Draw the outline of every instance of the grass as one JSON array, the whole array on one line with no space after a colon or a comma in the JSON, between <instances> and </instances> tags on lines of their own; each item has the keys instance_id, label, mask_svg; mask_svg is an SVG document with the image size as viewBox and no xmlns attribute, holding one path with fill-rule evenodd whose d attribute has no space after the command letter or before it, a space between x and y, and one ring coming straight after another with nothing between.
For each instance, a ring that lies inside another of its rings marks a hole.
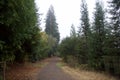
<instances>
[{"instance_id":1,"label":"grass","mask_svg":"<svg viewBox=\"0 0 120 80\"><path fill-rule=\"evenodd\" d=\"M118 80L116 78L108 74L98 72L92 71L88 71L83 69L75 68L71 68L68 66L64 64L66 63L58 63L57 65L62 68L64 72L70 75L76 80Z\"/></svg>"}]
</instances>

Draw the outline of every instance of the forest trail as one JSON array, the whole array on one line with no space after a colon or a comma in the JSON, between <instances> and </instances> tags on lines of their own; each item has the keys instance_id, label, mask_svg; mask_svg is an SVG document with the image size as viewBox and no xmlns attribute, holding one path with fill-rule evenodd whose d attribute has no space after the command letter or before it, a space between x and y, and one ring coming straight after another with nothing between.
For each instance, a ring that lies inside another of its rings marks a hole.
<instances>
[{"instance_id":1,"label":"forest trail","mask_svg":"<svg viewBox=\"0 0 120 80\"><path fill-rule=\"evenodd\" d=\"M60 59L55 57L53 58L51 58L48 62L48 64L41 69L38 75L38 79L36 80L74 80L70 75L65 73L57 64L59 61L60 63Z\"/></svg>"}]
</instances>

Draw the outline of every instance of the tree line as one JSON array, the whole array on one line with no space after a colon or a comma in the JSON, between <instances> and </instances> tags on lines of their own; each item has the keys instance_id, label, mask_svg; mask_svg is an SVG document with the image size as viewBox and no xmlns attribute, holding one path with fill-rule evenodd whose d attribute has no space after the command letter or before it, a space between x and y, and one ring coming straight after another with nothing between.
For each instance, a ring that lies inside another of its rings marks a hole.
<instances>
[{"instance_id":1,"label":"tree line","mask_svg":"<svg viewBox=\"0 0 120 80\"><path fill-rule=\"evenodd\" d=\"M71 32L69 37L64 38L59 46L59 50L61 54L60 56L64 59L64 61L68 63L70 66L74 66L74 67L81 64L86 65L91 68L97 70L102 70L116 75L120 75L120 1L118 0L113 0L108 2L109 6L109 10L108 8L106 13L106 11L103 7L103 6L102 2L98 1L96 1L96 5L93 18L93 22L91 24L90 22L88 13L87 4L85 0L82 0L81 9L80 8L81 15L80 22L81 24L78 31L76 32L74 25L71 26ZM105 16L109 14L110 15L109 20L107 20L109 19Z\"/></svg>"}]
</instances>

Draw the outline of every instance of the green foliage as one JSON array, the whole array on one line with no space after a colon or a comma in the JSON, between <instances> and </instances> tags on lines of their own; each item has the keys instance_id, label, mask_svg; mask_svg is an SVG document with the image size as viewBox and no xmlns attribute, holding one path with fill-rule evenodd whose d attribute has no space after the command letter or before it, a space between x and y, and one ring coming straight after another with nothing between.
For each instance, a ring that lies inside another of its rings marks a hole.
<instances>
[{"instance_id":1,"label":"green foliage","mask_svg":"<svg viewBox=\"0 0 120 80\"><path fill-rule=\"evenodd\" d=\"M68 38L63 39L59 47L61 55L66 62L69 62L67 60L67 56L71 55L71 56L75 55L73 56L77 55L75 50L76 48L76 44L74 43L78 43L75 41L77 40L70 37L66 37Z\"/></svg>"},{"instance_id":2,"label":"green foliage","mask_svg":"<svg viewBox=\"0 0 120 80\"><path fill-rule=\"evenodd\" d=\"M103 54L104 56L104 50L103 49L104 45L105 41L104 43L105 37L105 17L103 8L101 3L100 2L96 2L96 6L94 16L93 30L92 35L91 37L93 41L91 43L91 52L89 56L90 56L91 64L91 66L97 69L102 69L103 68L103 64L102 59L101 61Z\"/></svg>"},{"instance_id":3,"label":"green foliage","mask_svg":"<svg viewBox=\"0 0 120 80\"><path fill-rule=\"evenodd\" d=\"M78 65L76 64L85 64L87 61L86 47L85 44L86 44L85 37L83 36L78 36L78 35L75 30L73 26L71 28L71 33L70 31L71 36L69 37L64 38L59 46L59 49L61 57L65 60L64 61L68 63L69 65L74 67Z\"/></svg>"},{"instance_id":4,"label":"green foliage","mask_svg":"<svg viewBox=\"0 0 120 80\"><path fill-rule=\"evenodd\" d=\"M103 59L104 61L105 66L105 70L113 74L120 75L120 63L119 65L120 61L120 15L119 17L120 11L120 1L118 0L113 0L109 3L110 5L110 11L109 11L111 15L111 19L110 17L111 22L109 30L110 31L109 35L106 36L105 51L106 54Z\"/></svg>"},{"instance_id":5,"label":"green foliage","mask_svg":"<svg viewBox=\"0 0 120 80\"><path fill-rule=\"evenodd\" d=\"M55 49L57 41L58 40L51 35L48 35L48 43L49 53L48 51L49 56L51 56L55 54Z\"/></svg>"},{"instance_id":6,"label":"green foliage","mask_svg":"<svg viewBox=\"0 0 120 80\"><path fill-rule=\"evenodd\" d=\"M81 16L80 21L81 19L81 25L79 30L79 37L80 41L79 42L80 44L79 49L80 47L80 52L82 52L80 56L81 58L81 63L87 63L88 57L88 56L90 52L89 49L90 51L90 46L89 48L90 44L90 39L91 33L89 19L88 11L87 4L85 0L82 0L81 9ZM82 32L80 32L81 28L82 30Z\"/></svg>"},{"instance_id":7,"label":"green foliage","mask_svg":"<svg viewBox=\"0 0 120 80\"><path fill-rule=\"evenodd\" d=\"M23 62L27 59L27 60L31 59L29 60L35 61L40 59L43 58L43 52L45 52L46 42L44 42L41 36L43 35L39 32L42 31L39 29L38 22L38 17L37 10L35 5L34 0L20 0L16 1L12 0L1 0L0 3L0 37L0 61L12 61Z\"/></svg>"},{"instance_id":8,"label":"green foliage","mask_svg":"<svg viewBox=\"0 0 120 80\"><path fill-rule=\"evenodd\" d=\"M41 51L41 57L46 58L44 57L48 57L48 52L50 48L48 46L48 40L49 42L48 35L44 32L41 33L41 39L42 37L41 42L41 48L38 49Z\"/></svg>"}]
</instances>

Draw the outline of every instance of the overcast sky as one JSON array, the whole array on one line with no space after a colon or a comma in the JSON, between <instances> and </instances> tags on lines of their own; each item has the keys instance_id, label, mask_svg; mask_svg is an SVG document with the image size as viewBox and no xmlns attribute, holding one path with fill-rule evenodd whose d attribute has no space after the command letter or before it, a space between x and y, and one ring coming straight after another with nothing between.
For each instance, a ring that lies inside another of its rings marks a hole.
<instances>
[{"instance_id":1,"label":"overcast sky","mask_svg":"<svg viewBox=\"0 0 120 80\"><path fill-rule=\"evenodd\" d=\"M38 13L42 13L43 15L41 17L42 19L41 26L44 31L45 25L45 20L47 12L51 4L52 5L53 5L55 11L55 15L57 20L58 25L61 39L65 38L65 37L70 35L71 24L72 25L73 23L76 29L77 31L77 29L80 25L80 8L81 0L35 0L36 6L37 4L38 12ZM89 13L89 17L92 19L93 12L95 7L95 1L97 0L87 0L88 7ZM103 0L104 2L105 4L106 2L107 1L109 0ZM106 7L106 4L105 5Z\"/></svg>"}]
</instances>

